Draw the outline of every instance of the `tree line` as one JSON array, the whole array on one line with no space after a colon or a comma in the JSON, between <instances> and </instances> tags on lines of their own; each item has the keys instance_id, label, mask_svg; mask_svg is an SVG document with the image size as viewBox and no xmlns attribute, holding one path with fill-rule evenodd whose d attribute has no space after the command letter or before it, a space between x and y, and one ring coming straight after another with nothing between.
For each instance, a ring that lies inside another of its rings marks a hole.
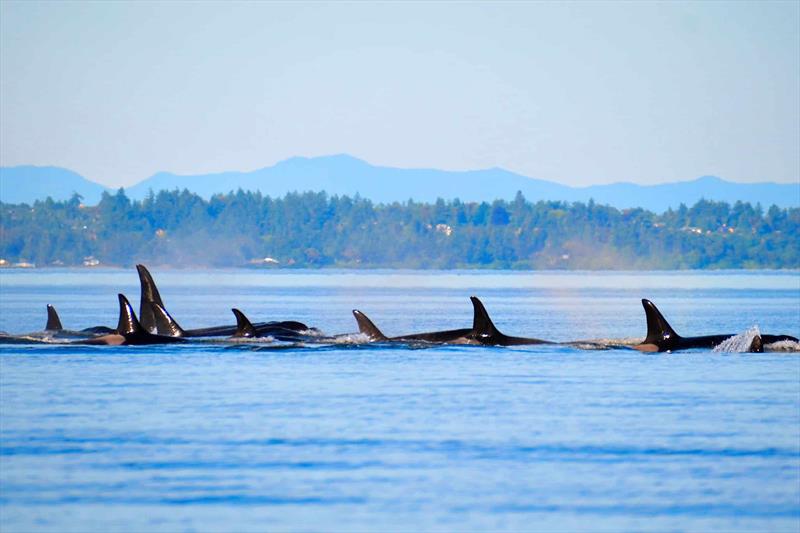
<instances>
[{"instance_id":1,"label":"tree line","mask_svg":"<svg viewBox=\"0 0 800 533\"><path fill-rule=\"evenodd\" d=\"M760 205L706 201L657 214L641 209L618 209L592 202L527 201L520 192L512 201L475 202L448 201L377 204L359 197L330 196L323 192L291 193L279 199L241 190L206 200L186 190L152 193L142 201L131 201L121 189L114 194L104 193L97 206L85 206L77 194L67 201L39 200L32 205L0 203L0 257L8 262L28 261L40 266L81 264L90 257L106 265L128 266L138 262L162 266L193 266L226 267L261 264L289 267L595 269L800 268L800 209L771 207L765 212Z\"/></svg>"}]
</instances>

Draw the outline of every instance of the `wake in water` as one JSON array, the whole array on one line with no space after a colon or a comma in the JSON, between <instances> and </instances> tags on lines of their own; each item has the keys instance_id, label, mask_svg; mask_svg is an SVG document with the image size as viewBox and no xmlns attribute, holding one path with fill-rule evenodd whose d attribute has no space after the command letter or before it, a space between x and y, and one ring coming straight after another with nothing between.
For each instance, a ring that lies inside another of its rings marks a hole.
<instances>
[{"instance_id":1,"label":"wake in water","mask_svg":"<svg viewBox=\"0 0 800 533\"><path fill-rule=\"evenodd\" d=\"M756 325L739 334L729 338L713 348L713 352L720 353L735 353L758 352L763 351L763 345L761 339L761 334L757 325Z\"/></svg>"},{"instance_id":2,"label":"wake in water","mask_svg":"<svg viewBox=\"0 0 800 533\"><path fill-rule=\"evenodd\" d=\"M714 348L712 352L721 353L774 352L800 352L800 343L790 340L783 340L769 344L762 343L762 338L758 325L754 326L739 334L729 338Z\"/></svg>"},{"instance_id":3,"label":"wake in water","mask_svg":"<svg viewBox=\"0 0 800 533\"><path fill-rule=\"evenodd\" d=\"M784 340L773 343L764 345L764 352L779 352L800 353L800 342L793 341L789 340Z\"/></svg>"}]
</instances>

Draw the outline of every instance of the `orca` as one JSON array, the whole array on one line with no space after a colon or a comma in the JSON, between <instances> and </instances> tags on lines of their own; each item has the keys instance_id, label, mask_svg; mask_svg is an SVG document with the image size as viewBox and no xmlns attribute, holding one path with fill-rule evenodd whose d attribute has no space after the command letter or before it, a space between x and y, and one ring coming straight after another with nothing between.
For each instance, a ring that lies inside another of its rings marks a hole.
<instances>
[{"instance_id":1,"label":"orca","mask_svg":"<svg viewBox=\"0 0 800 533\"><path fill-rule=\"evenodd\" d=\"M474 295L469 298L472 302L474 310L473 329L473 335L477 342L484 345L503 346L535 345L542 344L554 344L553 342L535 338L508 336L499 331L493 323L486 310L482 302Z\"/></svg>"},{"instance_id":2,"label":"orca","mask_svg":"<svg viewBox=\"0 0 800 533\"><path fill-rule=\"evenodd\" d=\"M358 310L353 310L360 332L365 335L373 342L424 342L438 344L467 344L497 346L507 346L545 344L553 344L552 342L535 338L515 337L506 335L499 331L493 323L481 301L476 296L471 296L470 299L473 305L473 324L471 328L466 328L424 333L404 335L396 337L386 337L364 313Z\"/></svg>"},{"instance_id":3,"label":"orca","mask_svg":"<svg viewBox=\"0 0 800 533\"><path fill-rule=\"evenodd\" d=\"M96 326L82 329L77 331L64 329L59 316L54 306L48 303L47 308L47 320L45 328L45 332L49 333L53 333L60 336L82 336L99 335L113 333L115 329L105 326Z\"/></svg>"},{"instance_id":4,"label":"orca","mask_svg":"<svg viewBox=\"0 0 800 533\"><path fill-rule=\"evenodd\" d=\"M646 314L647 328L646 338L640 343L632 347L643 352L664 352L698 348L712 349L728 339L735 336L735 334L728 334L687 337L682 337L675 332L654 304L650 300L642 299L641 301ZM798 342L797 338L786 335L769 335L763 334L753 339L748 351L757 352L762 352L765 345L781 341L791 341Z\"/></svg>"},{"instance_id":5,"label":"orca","mask_svg":"<svg viewBox=\"0 0 800 533\"><path fill-rule=\"evenodd\" d=\"M368 317L361 310L354 309L352 312L357 322L360 333L368 337L370 342L399 342L403 343L414 342L465 344L469 343L468 338L472 331L472 328L466 328L433 332L404 335L393 337L388 337L382 333Z\"/></svg>"},{"instance_id":6,"label":"orca","mask_svg":"<svg viewBox=\"0 0 800 533\"><path fill-rule=\"evenodd\" d=\"M149 305L152 310L158 334L163 335L186 338L227 336L232 337L248 336L255 337L264 337L277 335L300 337L304 331L315 332L315 328L309 328L300 322L292 321L262 323L257 328L245 317L248 333L251 328L253 333L249 336L242 333L243 324L238 315L245 316L237 309L232 310L237 318L237 326L225 326L187 330L182 328L162 305L151 301Z\"/></svg>"},{"instance_id":7,"label":"orca","mask_svg":"<svg viewBox=\"0 0 800 533\"><path fill-rule=\"evenodd\" d=\"M269 337L277 340L286 341L294 341L303 340L306 336L295 330L278 326L267 328L256 328L244 314L239 309L233 308L232 311L236 318L237 322L236 332L231 336L234 338L262 338Z\"/></svg>"},{"instance_id":8,"label":"orca","mask_svg":"<svg viewBox=\"0 0 800 533\"><path fill-rule=\"evenodd\" d=\"M237 326L233 325L214 326L203 328L185 330L179 327L166 310L157 287L152 276L146 267L137 263L136 267L139 275L141 291L140 298L140 322L147 331L163 335L179 337L230 337L236 334ZM310 331L317 331L298 321L272 321L254 323L255 331L262 333L278 328L293 330L297 332Z\"/></svg>"},{"instance_id":9,"label":"orca","mask_svg":"<svg viewBox=\"0 0 800 533\"><path fill-rule=\"evenodd\" d=\"M68 330L63 327L59 316L54 306L48 303L47 308L47 321L44 330L20 335L12 335L4 332L0 332L0 344L56 344L67 343L71 340L81 339L85 339L113 333L115 330L111 328L103 326L97 326L80 330Z\"/></svg>"},{"instance_id":10,"label":"orca","mask_svg":"<svg viewBox=\"0 0 800 533\"><path fill-rule=\"evenodd\" d=\"M180 343L187 342L182 338L154 334L144 329L138 320L127 298L122 294L118 294L120 310L118 324L115 332L89 339L79 341L75 341L69 344L100 345L146 345Z\"/></svg>"},{"instance_id":11,"label":"orca","mask_svg":"<svg viewBox=\"0 0 800 533\"><path fill-rule=\"evenodd\" d=\"M53 305L47 304L47 322L43 331L24 334L15 335L4 332L0 332L0 344L40 344L49 343L49 339L60 337L65 333L59 317Z\"/></svg>"}]
</instances>

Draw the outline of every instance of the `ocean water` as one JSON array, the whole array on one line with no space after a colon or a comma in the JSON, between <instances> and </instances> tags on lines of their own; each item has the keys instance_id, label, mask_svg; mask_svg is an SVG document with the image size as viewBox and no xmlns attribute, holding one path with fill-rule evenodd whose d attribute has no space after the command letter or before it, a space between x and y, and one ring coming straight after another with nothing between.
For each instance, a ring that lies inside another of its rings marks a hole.
<instances>
[{"instance_id":1,"label":"ocean water","mask_svg":"<svg viewBox=\"0 0 800 533\"><path fill-rule=\"evenodd\" d=\"M293 346L254 343L234 346L211 344L160 347L0 346L0 531L472 531L476 530L617 531L797 531L800 527L800 356L796 353L732 354L695 351L671 354L643 354L630 350L583 351L558 345L515 348L321 345ZM640 298L652 299L680 334L741 333L751 328L800 337L800 275L796 272L579 272L251 271L152 271L167 307L184 328L234 322L229 308L238 307L254 320L298 319L332 334L356 332L352 308L365 312L388 335L470 326L470 295L479 295L502 332L557 341L642 338L646 329ZM117 291L138 305L138 280L134 270L0 270L0 330L18 334L44 329L46 303L55 304L67 329L117 324Z\"/></svg>"}]
</instances>

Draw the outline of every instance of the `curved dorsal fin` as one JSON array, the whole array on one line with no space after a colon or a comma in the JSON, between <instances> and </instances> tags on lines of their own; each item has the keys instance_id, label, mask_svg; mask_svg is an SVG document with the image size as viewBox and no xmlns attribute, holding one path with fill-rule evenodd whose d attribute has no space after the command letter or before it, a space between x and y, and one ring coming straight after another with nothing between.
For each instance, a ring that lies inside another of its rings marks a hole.
<instances>
[{"instance_id":1,"label":"curved dorsal fin","mask_svg":"<svg viewBox=\"0 0 800 533\"><path fill-rule=\"evenodd\" d=\"M142 333L142 327L137 318L127 298L122 294L118 294L120 308L119 319L117 327L117 333L124 335L138 333Z\"/></svg>"},{"instance_id":2,"label":"curved dorsal fin","mask_svg":"<svg viewBox=\"0 0 800 533\"><path fill-rule=\"evenodd\" d=\"M148 304L151 308L155 321L157 333L160 335L164 335L174 337L181 337L185 336L185 332L181 327L171 316L162 305L154 302L149 302Z\"/></svg>"},{"instance_id":3,"label":"curved dorsal fin","mask_svg":"<svg viewBox=\"0 0 800 533\"><path fill-rule=\"evenodd\" d=\"M365 314L358 310L352 310L353 314L357 322L360 333L365 335L372 341L384 341L388 339L374 324Z\"/></svg>"},{"instance_id":4,"label":"curved dorsal fin","mask_svg":"<svg viewBox=\"0 0 800 533\"><path fill-rule=\"evenodd\" d=\"M136 266L140 281L141 292L140 301L140 312L141 324L144 329L150 332L157 330L157 325L153 311L149 303L152 302L164 307L164 305L156 285L151 275L145 266L141 264L137 264Z\"/></svg>"},{"instance_id":5,"label":"curved dorsal fin","mask_svg":"<svg viewBox=\"0 0 800 533\"><path fill-rule=\"evenodd\" d=\"M55 307L49 304L47 306L47 322L45 328L46 331L59 331L64 330Z\"/></svg>"},{"instance_id":6,"label":"curved dorsal fin","mask_svg":"<svg viewBox=\"0 0 800 533\"><path fill-rule=\"evenodd\" d=\"M476 296L471 296L470 299L472 302L474 310L473 325L473 334L481 338L489 338L503 335L494 325L485 308L481 301Z\"/></svg>"},{"instance_id":7,"label":"curved dorsal fin","mask_svg":"<svg viewBox=\"0 0 800 533\"><path fill-rule=\"evenodd\" d=\"M672 328L654 304L650 300L642 299L642 304L646 313L647 329L647 334L643 344L653 344L660 345L667 340L681 338Z\"/></svg>"},{"instance_id":8,"label":"curved dorsal fin","mask_svg":"<svg viewBox=\"0 0 800 533\"><path fill-rule=\"evenodd\" d=\"M237 327L236 331L233 335L233 337L256 337L257 333L254 327L250 321L239 309L234 308L232 309L237 321Z\"/></svg>"}]
</instances>

